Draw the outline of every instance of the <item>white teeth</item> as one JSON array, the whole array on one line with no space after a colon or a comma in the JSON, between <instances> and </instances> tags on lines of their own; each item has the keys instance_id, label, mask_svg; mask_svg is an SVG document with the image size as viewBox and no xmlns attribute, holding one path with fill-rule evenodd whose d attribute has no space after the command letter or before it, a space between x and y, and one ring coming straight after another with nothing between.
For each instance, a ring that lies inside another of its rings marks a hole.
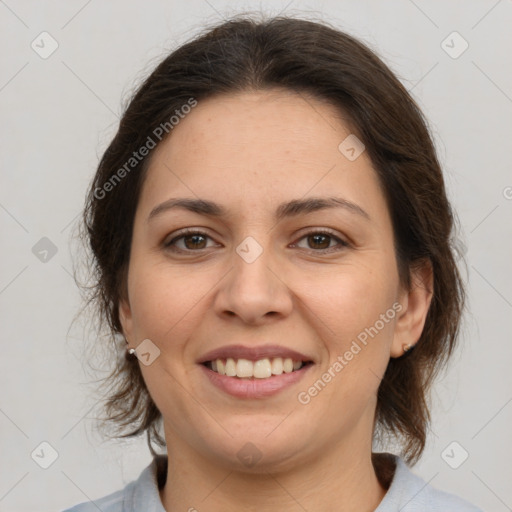
<instances>
[{"instance_id":1,"label":"white teeth","mask_svg":"<svg viewBox=\"0 0 512 512\"><path fill-rule=\"evenodd\" d=\"M277 357L271 359L267 358L261 359L257 361L253 361L241 358L237 360L233 358L222 359L218 359L211 361L211 369L221 375L242 378L254 378L261 379L268 378L274 375L280 375L283 373L289 373L300 369L303 365L303 361L295 361L290 358L285 358Z\"/></svg>"},{"instance_id":2,"label":"white teeth","mask_svg":"<svg viewBox=\"0 0 512 512\"><path fill-rule=\"evenodd\" d=\"M281 375L283 372L283 359L281 358L274 358L272 362L271 370L273 375Z\"/></svg>"},{"instance_id":3,"label":"white teeth","mask_svg":"<svg viewBox=\"0 0 512 512\"><path fill-rule=\"evenodd\" d=\"M269 359L263 359L255 362L254 367L253 374L255 378L269 378L272 374L271 364Z\"/></svg>"},{"instance_id":4,"label":"white teeth","mask_svg":"<svg viewBox=\"0 0 512 512\"><path fill-rule=\"evenodd\" d=\"M236 376L236 364L233 358L228 358L225 365L225 374L228 376L232 377Z\"/></svg>"},{"instance_id":5,"label":"white teeth","mask_svg":"<svg viewBox=\"0 0 512 512\"><path fill-rule=\"evenodd\" d=\"M237 377L243 378L248 377L252 377L253 375L253 362L249 360L245 359L238 359L236 366L236 373Z\"/></svg>"}]
</instances>

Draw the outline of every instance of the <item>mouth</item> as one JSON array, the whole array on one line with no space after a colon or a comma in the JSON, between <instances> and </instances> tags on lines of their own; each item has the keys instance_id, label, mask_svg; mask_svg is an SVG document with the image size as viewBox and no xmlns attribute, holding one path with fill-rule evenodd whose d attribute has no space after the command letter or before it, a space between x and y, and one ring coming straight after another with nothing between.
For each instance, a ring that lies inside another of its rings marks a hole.
<instances>
[{"instance_id":1,"label":"mouth","mask_svg":"<svg viewBox=\"0 0 512 512\"><path fill-rule=\"evenodd\" d=\"M306 374L315 363L313 358L287 348L275 345L253 346L231 345L210 351L197 361L209 383L213 385L215 389L239 399L260 399L272 396L298 383ZM211 386L207 386L206 390L212 390Z\"/></svg>"},{"instance_id":2,"label":"mouth","mask_svg":"<svg viewBox=\"0 0 512 512\"><path fill-rule=\"evenodd\" d=\"M264 358L254 361L243 358L219 358L200 363L210 370L220 375L230 377L235 377L239 379L267 379L279 376L283 374L288 374L299 371L306 366L313 365L312 361L295 360L289 357L285 358L281 357L275 357L271 358Z\"/></svg>"}]
</instances>

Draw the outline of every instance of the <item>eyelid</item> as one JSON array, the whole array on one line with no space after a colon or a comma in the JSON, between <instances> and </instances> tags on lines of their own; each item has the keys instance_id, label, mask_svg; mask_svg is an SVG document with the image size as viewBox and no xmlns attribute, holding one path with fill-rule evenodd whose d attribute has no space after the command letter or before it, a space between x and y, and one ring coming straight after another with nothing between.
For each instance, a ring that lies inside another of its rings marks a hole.
<instances>
[{"instance_id":1,"label":"eyelid","mask_svg":"<svg viewBox=\"0 0 512 512\"><path fill-rule=\"evenodd\" d=\"M219 245L217 241L208 233L206 228L184 228L173 233L165 237L162 244L165 248L170 248L172 243L188 235L203 235L204 237L214 241L215 243ZM191 249L185 252L193 252Z\"/></svg>"},{"instance_id":2,"label":"eyelid","mask_svg":"<svg viewBox=\"0 0 512 512\"><path fill-rule=\"evenodd\" d=\"M351 243L341 236L336 232L329 228L324 228L318 227L316 228L309 228L308 231L301 233L299 237L291 245L293 248L300 241L304 238L310 235L319 234L327 235L334 239L338 242L338 245L344 248L346 247L350 247ZM304 249L304 250L315 253L319 253L332 251L336 249L336 246L323 249Z\"/></svg>"},{"instance_id":3,"label":"eyelid","mask_svg":"<svg viewBox=\"0 0 512 512\"><path fill-rule=\"evenodd\" d=\"M210 235L209 235L206 228L192 228L188 227L177 231L166 237L162 243L165 248L169 248L178 240L189 235L201 235L213 241L218 245L221 245ZM298 242L308 236L316 234L326 235L334 239L338 242L338 246L345 247L350 247L351 243L349 242L332 229L317 227L315 228L305 228L307 231L301 233L297 239L289 246L296 247ZM335 250L337 246L324 249L309 249L299 248L307 251L315 253L329 252ZM176 248L176 252L199 252L208 248L199 249L195 250L191 249L185 250Z\"/></svg>"}]
</instances>

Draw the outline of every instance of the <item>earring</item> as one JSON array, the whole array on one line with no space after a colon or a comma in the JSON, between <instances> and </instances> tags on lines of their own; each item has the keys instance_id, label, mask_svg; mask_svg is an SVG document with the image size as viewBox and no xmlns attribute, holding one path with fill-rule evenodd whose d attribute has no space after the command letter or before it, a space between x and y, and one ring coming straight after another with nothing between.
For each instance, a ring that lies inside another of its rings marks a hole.
<instances>
[{"instance_id":1,"label":"earring","mask_svg":"<svg viewBox=\"0 0 512 512\"><path fill-rule=\"evenodd\" d=\"M411 350L414 346L415 345L405 344L404 344L402 348L403 348L404 354Z\"/></svg>"},{"instance_id":2,"label":"earring","mask_svg":"<svg viewBox=\"0 0 512 512\"><path fill-rule=\"evenodd\" d=\"M130 355L134 355L136 353L136 349L132 348L131 348L127 350L128 354Z\"/></svg>"}]
</instances>

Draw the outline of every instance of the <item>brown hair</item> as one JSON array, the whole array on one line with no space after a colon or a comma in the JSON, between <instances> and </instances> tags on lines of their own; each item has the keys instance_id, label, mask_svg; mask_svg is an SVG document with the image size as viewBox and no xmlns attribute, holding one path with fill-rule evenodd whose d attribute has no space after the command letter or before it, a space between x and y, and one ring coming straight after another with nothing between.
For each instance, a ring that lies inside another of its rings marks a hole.
<instances>
[{"instance_id":1,"label":"brown hair","mask_svg":"<svg viewBox=\"0 0 512 512\"><path fill-rule=\"evenodd\" d=\"M454 219L446 194L442 173L427 125L417 105L388 67L367 47L347 34L321 23L284 17L256 20L245 16L226 21L177 49L163 60L137 90L122 116L118 131L102 157L88 195L84 216L85 235L92 251L93 286L90 298L98 308L100 320L108 325L112 334L121 333L118 305L125 292L134 217L150 154L136 162L130 161L135 151L144 146L157 127L166 125L170 134L169 119L187 103L239 91L278 88L311 95L340 108L364 144L381 183L393 222L396 255L402 283L410 288L410 268L428 259L433 267L434 292L423 333L415 348L402 357L391 359L379 388L375 420L375 435L394 436L402 442L402 456L411 463L416 461L424 449L429 420L428 391L434 377L452 353L455 346L464 299L464 291L450 242ZM166 445L158 430L161 414L148 393L136 357L117 357L117 366L106 380L110 393L105 402L106 418L116 424L118 437L130 437L146 432L150 449L153 455L152 440L162 447ZM126 351L125 342L113 335L115 352L118 356Z\"/></svg>"}]
</instances>

